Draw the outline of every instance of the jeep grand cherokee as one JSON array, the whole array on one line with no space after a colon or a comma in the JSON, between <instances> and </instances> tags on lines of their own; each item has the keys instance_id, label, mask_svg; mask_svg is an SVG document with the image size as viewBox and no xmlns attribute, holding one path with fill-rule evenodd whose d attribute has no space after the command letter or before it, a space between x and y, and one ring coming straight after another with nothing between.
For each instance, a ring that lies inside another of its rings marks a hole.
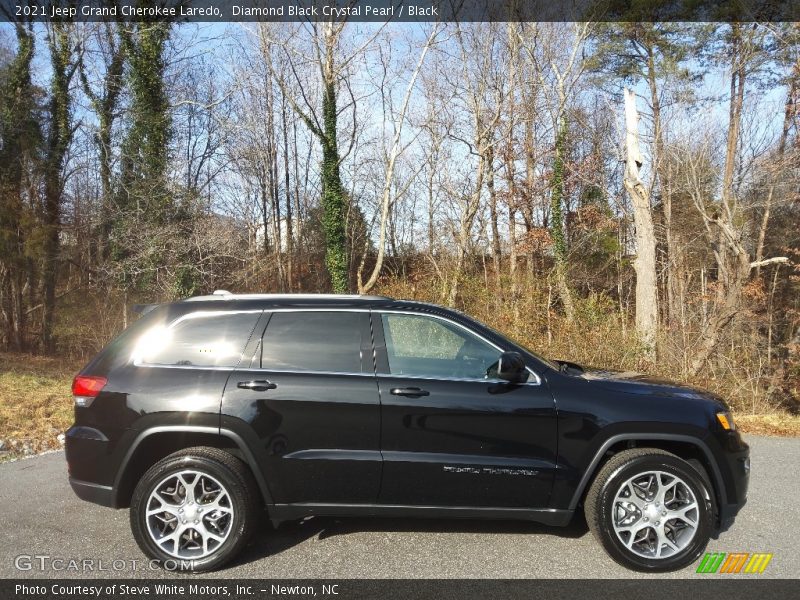
<instances>
[{"instance_id":1,"label":"jeep grand cherokee","mask_svg":"<svg viewBox=\"0 0 800 600\"><path fill-rule=\"evenodd\" d=\"M523 519L565 526L581 508L592 531L613 559L633 569L659 571L678 569L697 559L715 530L726 528L745 501L749 474L749 450L737 431L725 402L707 392L637 374L601 370L543 358L460 312L430 304L368 296L215 294L153 307L95 357L74 379L75 424L67 433L66 452L72 489L83 499L114 508L129 507L132 532L142 550L153 559L182 561L195 571L217 569L241 550L265 513L274 523L318 515L354 515Z\"/></svg>"}]
</instances>

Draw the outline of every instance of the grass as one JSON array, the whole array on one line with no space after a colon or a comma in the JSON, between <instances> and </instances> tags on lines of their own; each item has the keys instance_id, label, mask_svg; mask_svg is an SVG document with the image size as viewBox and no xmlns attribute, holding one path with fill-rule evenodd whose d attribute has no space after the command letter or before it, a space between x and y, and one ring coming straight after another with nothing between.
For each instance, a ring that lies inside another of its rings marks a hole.
<instances>
[{"instance_id":1,"label":"grass","mask_svg":"<svg viewBox=\"0 0 800 600\"><path fill-rule=\"evenodd\" d=\"M779 436L784 437L800 437L800 415L793 415L783 412L775 412L767 414L735 414L734 420L740 431L746 434Z\"/></svg>"},{"instance_id":2,"label":"grass","mask_svg":"<svg viewBox=\"0 0 800 600\"><path fill-rule=\"evenodd\" d=\"M73 411L70 387L72 379L82 365L81 361L6 353L0 353L0 439L7 445L7 452L0 453L0 460L23 455L26 445L35 453L60 448L57 436L69 427L73 419ZM738 428L745 434L783 436L795 437L800 435L800 417L783 412L774 412L765 414L749 414L737 413L734 418Z\"/></svg>"},{"instance_id":3,"label":"grass","mask_svg":"<svg viewBox=\"0 0 800 600\"><path fill-rule=\"evenodd\" d=\"M26 444L35 453L61 447L57 437L69 427L73 419L73 411L70 382L82 365L69 360L8 353L0 353L0 440L4 441L8 451L5 457L22 455Z\"/></svg>"}]
</instances>

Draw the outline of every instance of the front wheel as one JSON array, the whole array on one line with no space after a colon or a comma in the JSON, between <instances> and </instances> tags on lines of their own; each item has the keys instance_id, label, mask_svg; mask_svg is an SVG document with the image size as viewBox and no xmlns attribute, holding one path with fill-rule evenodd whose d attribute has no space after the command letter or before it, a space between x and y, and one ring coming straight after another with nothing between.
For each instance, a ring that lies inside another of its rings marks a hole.
<instances>
[{"instance_id":1,"label":"front wheel","mask_svg":"<svg viewBox=\"0 0 800 600\"><path fill-rule=\"evenodd\" d=\"M677 570L694 562L705 549L713 529L713 513L711 505L711 495L702 476L687 462L670 453L656 449L643 448L624 451L611 458L598 474L586 497L585 512L588 526L612 558L624 566L641 571L659 572Z\"/></svg>"},{"instance_id":2,"label":"front wheel","mask_svg":"<svg viewBox=\"0 0 800 600\"><path fill-rule=\"evenodd\" d=\"M173 570L207 571L216 569L232 558L244 547L258 522L257 488L247 467L235 457L219 449L204 447L198 447L181 451L164 458L148 470L136 486L131 503L130 520L133 534L140 548L150 557L166 568Z\"/></svg>"}]
</instances>

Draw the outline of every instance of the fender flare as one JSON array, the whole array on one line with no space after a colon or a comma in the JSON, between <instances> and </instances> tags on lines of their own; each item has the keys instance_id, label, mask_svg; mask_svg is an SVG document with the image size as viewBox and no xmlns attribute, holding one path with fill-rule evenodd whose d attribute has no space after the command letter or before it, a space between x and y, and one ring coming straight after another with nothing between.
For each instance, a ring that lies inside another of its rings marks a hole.
<instances>
[{"instance_id":1,"label":"fender flare","mask_svg":"<svg viewBox=\"0 0 800 600\"><path fill-rule=\"evenodd\" d=\"M171 432L188 433L196 433L224 437L230 439L241 452L253 475L258 485L266 505L272 505L273 501L270 491L262 472L252 452L243 439L235 431L207 426L177 425L171 426L158 426L146 429L140 432L133 441L123 458L114 481L113 490L116 497L128 466L138 447L147 438L156 434Z\"/></svg>"},{"instance_id":2,"label":"fender flare","mask_svg":"<svg viewBox=\"0 0 800 600\"><path fill-rule=\"evenodd\" d=\"M615 435L604 441L585 470L569 504L569 509L575 511L583 495L585 490L596 474L596 470L600 461L610 447L622 441L631 440L638 440L672 441L690 444L700 449L705 456L712 470L711 476L715 489L716 500L719 505L723 505L726 492L724 482L715 457L706 443L699 438L687 435L675 434L641 433L643 434L626 433Z\"/></svg>"}]
</instances>

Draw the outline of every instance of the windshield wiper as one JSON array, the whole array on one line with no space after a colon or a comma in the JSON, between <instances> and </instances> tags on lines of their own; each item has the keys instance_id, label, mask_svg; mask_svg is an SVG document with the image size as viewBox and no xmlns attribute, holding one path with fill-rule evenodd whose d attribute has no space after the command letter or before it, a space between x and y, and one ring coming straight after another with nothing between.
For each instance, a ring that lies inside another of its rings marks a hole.
<instances>
[{"instance_id":1,"label":"windshield wiper","mask_svg":"<svg viewBox=\"0 0 800 600\"><path fill-rule=\"evenodd\" d=\"M566 361L562 361L558 360L560 361L556 361L559 365L559 371L560 373L577 375L583 373L584 369L580 365Z\"/></svg>"}]
</instances>

